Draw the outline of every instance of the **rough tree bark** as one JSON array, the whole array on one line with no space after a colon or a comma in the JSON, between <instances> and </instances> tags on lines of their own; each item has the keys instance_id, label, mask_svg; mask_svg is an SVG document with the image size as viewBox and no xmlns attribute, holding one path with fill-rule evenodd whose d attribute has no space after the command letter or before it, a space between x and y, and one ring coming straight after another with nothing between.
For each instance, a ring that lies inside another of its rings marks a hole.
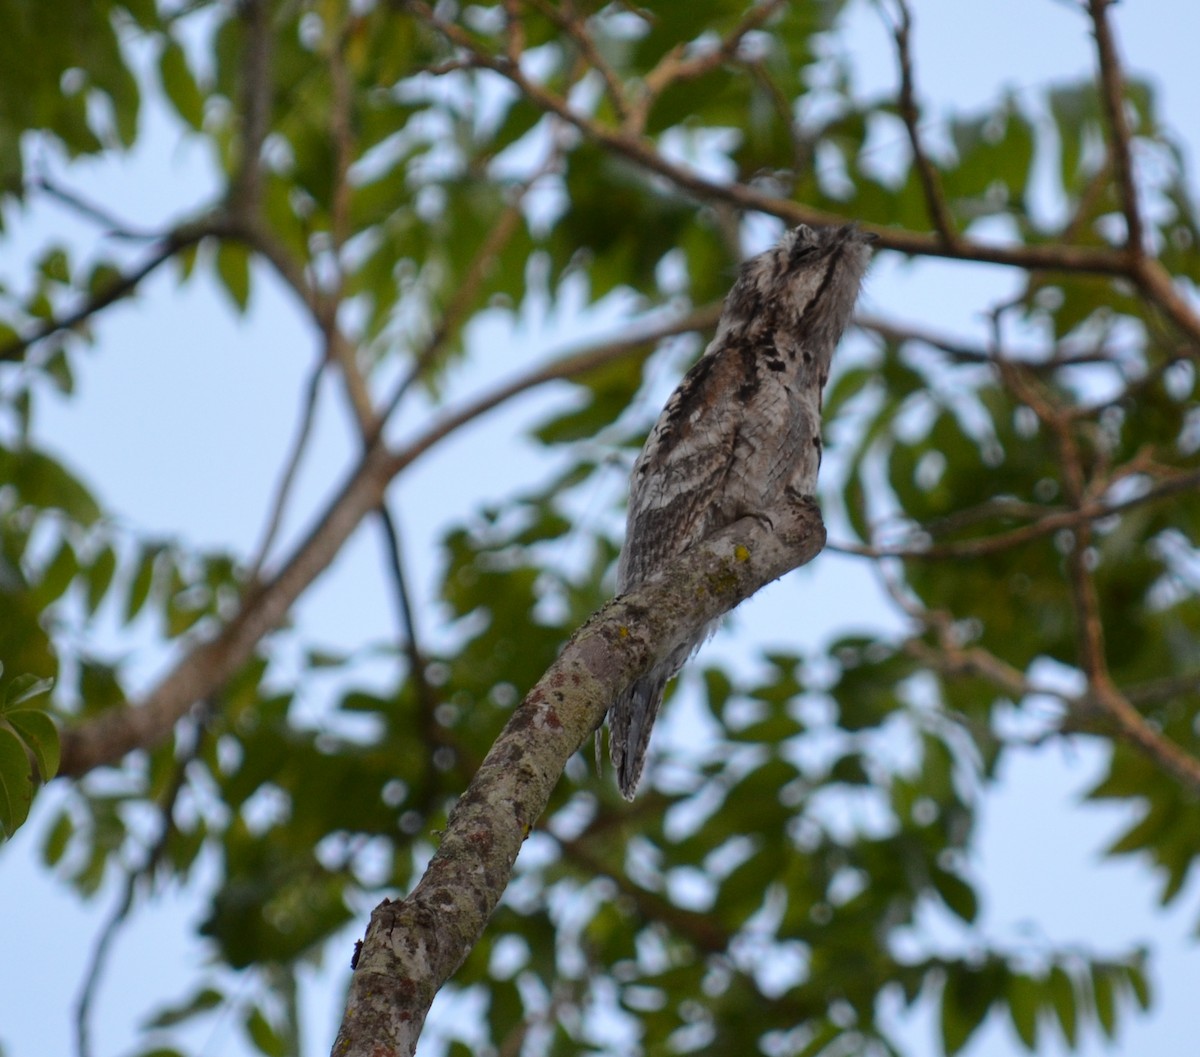
<instances>
[{"instance_id":1,"label":"rough tree bark","mask_svg":"<svg viewBox=\"0 0 1200 1057\"><path fill-rule=\"evenodd\" d=\"M521 845L541 815L568 760L600 724L615 694L700 626L730 610L761 587L813 559L825 544L825 529L815 500L803 497L763 517L743 519L670 562L659 579L608 602L574 634L558 658L515 711L450 816L440 846L414 891L401 902L384 901L374 911L358 958L341 1027L332 1049L333 1057L389 1057L413 1054L433 998L479 939L506 886Z\"/></svg>"}]
</instances>

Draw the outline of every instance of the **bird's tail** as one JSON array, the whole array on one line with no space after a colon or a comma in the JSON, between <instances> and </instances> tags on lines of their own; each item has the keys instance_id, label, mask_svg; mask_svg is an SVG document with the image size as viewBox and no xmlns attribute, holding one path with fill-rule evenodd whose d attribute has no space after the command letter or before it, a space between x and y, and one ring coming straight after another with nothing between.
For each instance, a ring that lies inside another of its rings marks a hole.
<instances>
[{"instance_id":1,"label":"bird's tail","mask_svg":"<svg viewBox=\"0 0 1200 1057\"><path fill-rule=\"evenodd\" d=\"M628 800L632 800L642 773L651 732L662 701L665 685L674 672L673 668L666 666L656 666L632 684L616 698L609 712L609 728L610 752L621 794Z\"/></svg>"}]
</instances>

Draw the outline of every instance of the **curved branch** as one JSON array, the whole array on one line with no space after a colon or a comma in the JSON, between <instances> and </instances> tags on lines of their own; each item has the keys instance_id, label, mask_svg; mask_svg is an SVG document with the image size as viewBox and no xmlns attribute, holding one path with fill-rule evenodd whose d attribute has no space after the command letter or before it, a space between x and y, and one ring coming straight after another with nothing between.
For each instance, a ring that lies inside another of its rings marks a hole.
<instances>
[{"instance_id":1,"label":"curved branch","mask_svg":"<svg viewBox=\"0 0 1200 1057\"><path fill-rule=\"evenodd\" d=\"M674 559L653 582L609 602L580 629L515 712L449 817L440 847L411 895L400 902L383 901L373 912L351 984L345 1016L332 1052L340 1057L365 1057L380 1053L413 1054L432 999L477 942L504 891L521 845L544 809L566 763L601 723L613 696L670 649L768 583L817 556L826 534L813 498L805 496L770 514L771 529L764 520L746 518Z\"/></svg>"},{"instance_id":2,"label":"curved branch","mask_svg":"<svg viewBox=\"0 0 1200 1057\"><path fill-rule=\"evenodd\" d=\"M729 203L741 209L764 213L793 224L840 225L852 219L775 196L748 184L717 182L663 157L650 139L609 128L572 108L568 102L529 78L512 60L485 52L465 30L441 17L423 0L405 0L405 6L444 35L450 43L468 54L469 58L448 63L439 72L468 68L487 69L506 79L535 105L569 123L590 140L670 182L681 191L703 201ZM879 247L909 255L973 261L1031 270L1081 273L1132 278L1192 341L1200 343L1200 313L1174 289L1168 273L1155 261L1127 246L1102 248L1054 243L1023 245L995 245L961 237L948 244L939 233L930 234L868 224L859 225L877 235Z\"/></svg>"},{"instance_id":3,"label":"curved branch","mask_svg":"<svg viewBox=\"0 0 1200 1057\"><path fill-rule=\"evenodd\" d=\"M146 278L181 251L194 245L207 236L225 233L226 223L224 217L214 217L181 226L163 236L154 250L140 265L116 277L102 289L91 294L76 308L64 315L45 320L27 334L0 345L0 362L21 360L31 346L57 333L75 328L109 306L132 295Z\"/></svg>"},{"instance_id":4,"label":"curved branch","mask_svg":"<svg viewBox=\"0 0 1200 1057\"><path fill-rule=\"evenodd\" d=\"M791 224L842 225L850 218L777 197L745 183L719 183L664 158L649 139L608 128L575 110L566 101L530 79L512 62L479 49L474 39L460 27L437 16L424 0L407 0L405 5L438 30L453 44L471 54L467 67L488 69L507 79L536 106L563 119L592 141L638 164L648 171L663 177L682 191L703 200L727 202L739 208L775 216ZM968 260L1023 268L1127 276L1131 271L1131 256L1126 250L1050 244L997 246L964 239L947 246L939 236L861 223L861 227L878 235L879 246L906 254ZM445 67L446 71L465 68L458 60Z\"/></svg>"}]
</instances>

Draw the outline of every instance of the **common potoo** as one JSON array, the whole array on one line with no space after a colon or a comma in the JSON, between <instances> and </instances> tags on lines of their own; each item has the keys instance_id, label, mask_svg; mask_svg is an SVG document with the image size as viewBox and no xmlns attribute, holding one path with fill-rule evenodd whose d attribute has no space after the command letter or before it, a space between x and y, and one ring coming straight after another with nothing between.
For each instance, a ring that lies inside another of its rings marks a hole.
<instances>
[{"instance_id":1,"label":"common potoo","mask_svg":"<svg viewBox=\"0 0 1200 1057\"><path fill-rule=\"evenodd\" d=\"M652 579L667 560L742 517L760 514L781 503L786 492L813 495L822 451L820 411L832 354L850 318L870 256L868 245L875 238L851 226L817 229L802 225L785 233L776 246L746 262L725 302L715 337L669 399L635 463L631 482L626 535L618 570L619 593ZM616 699L609 712L611 755L623 796L633 798L666 683L715 627L709 624L663 658Z\"/></svg>"}]
</instances>

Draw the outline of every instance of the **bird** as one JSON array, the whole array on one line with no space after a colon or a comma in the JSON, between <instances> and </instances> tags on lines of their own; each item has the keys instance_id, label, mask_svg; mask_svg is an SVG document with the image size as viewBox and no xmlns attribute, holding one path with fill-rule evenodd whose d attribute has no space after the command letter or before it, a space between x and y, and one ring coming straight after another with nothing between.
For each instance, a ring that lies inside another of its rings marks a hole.
<instances>
[{"instance_id":1,"label":"bird","mask_svg":"<svg viewBox=\"0 0 1200 1057\"><path fill-rule=\"evenodd\" d=\"M821 407L833 353L851 318L871 256L870 244L876 236L851 224L823 227L801 224L786 231L773 247L745 261L724 303L715 336L666 403L632 468L625 537L618 564L618 595L654 579L666 562L744 516L764 516L790 493L813 495L822 454ZM621 795L632 801L642 774L651 733L667 683L716 627L717 620L698 628L615 698L608 712L610 753Z\"/></svg>"}]
</instances>

